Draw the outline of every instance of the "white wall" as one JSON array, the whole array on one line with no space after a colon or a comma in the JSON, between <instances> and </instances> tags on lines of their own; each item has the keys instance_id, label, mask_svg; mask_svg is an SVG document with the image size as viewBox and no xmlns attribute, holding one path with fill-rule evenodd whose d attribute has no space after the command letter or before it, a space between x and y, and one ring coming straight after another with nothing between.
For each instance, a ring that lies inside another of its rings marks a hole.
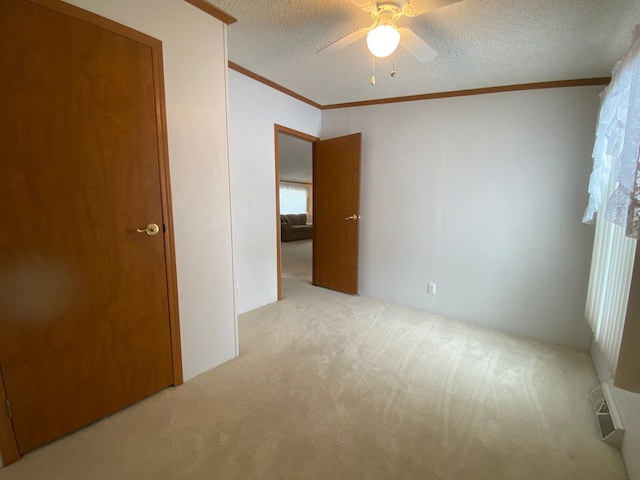
<instances>
[{"instance_id":1,"label":"white wall","mask_svg":"<svg viewBox=\"0 0 640 480\"><path fill-rule=\"evenodd\" d=\"M322 139L362 131L363 141L361 193L360 294L451 316L551 342L587 349L591 335L583 316L594 228L580 224L586 202L600 87L580 87L494 94L322 111ZM438 284L436 296L425 293L428 281Z\"/></svg>"},{"instance_id":2,"label":"white wall","mask_svg":"<svg viewBox=\"0 0 640 480\"><path fill-rule=\"evenodd\" d=\"M279 132L278 139L279 172L281 181L309 184L312 184L313 150L313 143L302 139L285 134Z\"/></svg>"},{"instance_id":3,"label":"white wall","mask_svg":"<svg viewBox=\"0 0 640 480\"><path fill-rule=\"evenodd\" d=\"M183 364L185 381L235 357L237 353L233 282L227 123L226 28L223 23L183 1L168 0L68 0L72 4L106 17L161 40L163 44L169 152L175 235Z\"/></svg>"},{"instance_id":4,"label":"white wall","mask_svg":"<svg viewBox=\"0 0 640 480\"><path fill-rule=\"evenodd\" d=\"M591 355L601 383L608 383L611 387L615 402L621 416L625 431L622 447L621 449L628 475L629 480L640 480L640 458L638 454L640 451L640 394L638 394L622 390L613 386L613 381L608 371L604 357L596 343L594 341L591 348Z\"/></svg>"},{"instance_id":5,"label":"white wall","mask_svg":"<svg viewBox=\"0 0 640 480\"><path fill-rule=\"evenodd\" d=\"M234 71L229 70L230 138L230 162L232 199L234 267L237 289L237 309L238 315L277 300L277 252L276 237L278 228L275 203L276 195L274 127L277 124L314 136L319 136L321 117L319 110ZM249 207L250 201L254 210Z\"/></svg>"}]
</instances>

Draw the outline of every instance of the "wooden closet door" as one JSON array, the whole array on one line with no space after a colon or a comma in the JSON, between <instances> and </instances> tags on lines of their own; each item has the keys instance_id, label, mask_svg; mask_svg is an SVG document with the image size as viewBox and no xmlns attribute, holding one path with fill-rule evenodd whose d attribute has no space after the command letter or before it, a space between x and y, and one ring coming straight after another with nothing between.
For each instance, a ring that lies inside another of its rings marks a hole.
<instances>
[{"instance_id":1,"label":"wooden closet door","mask_svg":"<svg viewBox=\"0 0 640 480\"><path fill-rule=\"evenodd\" d=\"M56 9L57 1L38 1L47 7L24 0L0 0L0 152L0 361L19 451L24 453L135 402L173 383L159 155L157 111L151 48L128 37L67 14L68 8ZM136 231L151 223L159 224L159 233L153 236Z\"/></svg>"}]
</instances>

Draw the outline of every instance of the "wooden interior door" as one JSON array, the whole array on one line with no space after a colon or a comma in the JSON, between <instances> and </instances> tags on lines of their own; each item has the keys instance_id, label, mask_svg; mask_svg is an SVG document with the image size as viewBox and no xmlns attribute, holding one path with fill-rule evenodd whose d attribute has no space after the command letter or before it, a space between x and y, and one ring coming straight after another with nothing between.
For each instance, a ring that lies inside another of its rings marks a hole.
<instances>
[{"instance_id":1,"label":"wooden interior door","mask_svg":"<svg viewBox=\"0 0 640 480\"><path fill-rule=\"evenodd\" d=\"M135 402L173 383L170 329L159 157L158 81L154 77L152 48L123 34L121 25L118 33L68 14L73 7L50 0L0 0L0 149L0 219L0 362L19 451L24 453ZM137 230L151 223L159 224L159 233L153 236Z\"/></svg>"},{"instance_id":2,"label":"wooden interior door","mask_svg":"<svg viewBox=\"0 0 640 480\"><path fill-rule=\"evenodd\" d=\"M359 207L360 187L361 133L315 142L313 174L314 190L313 201L314 223L313 250L313 284L319 286L354 295L358 294Z\"/></svg>"}]
</instances>

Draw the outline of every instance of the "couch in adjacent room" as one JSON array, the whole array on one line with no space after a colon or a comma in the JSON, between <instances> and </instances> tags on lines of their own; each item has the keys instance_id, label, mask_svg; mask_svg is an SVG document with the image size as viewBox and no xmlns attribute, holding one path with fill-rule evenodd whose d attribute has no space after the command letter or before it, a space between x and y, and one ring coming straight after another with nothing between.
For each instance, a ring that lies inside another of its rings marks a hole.
<instances>
[{"instance_id":1,"label":"couch in adjacent room","mask_svg":"<svg viewBox=\"0 0 640 480\"><path fill-rule=\"evenodd\" d=\"M307 224L307 214L303 213L299 214L280 214L281 224L281 240L286 242L312 238L312 224Z\"/></svg>"}]
</instances>

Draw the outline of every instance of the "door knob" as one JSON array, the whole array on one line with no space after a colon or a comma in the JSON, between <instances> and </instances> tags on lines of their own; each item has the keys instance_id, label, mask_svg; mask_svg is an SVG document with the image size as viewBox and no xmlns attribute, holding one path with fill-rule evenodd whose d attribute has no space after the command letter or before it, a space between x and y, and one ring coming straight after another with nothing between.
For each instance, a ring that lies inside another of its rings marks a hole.
<instances>
[{"instance_id":1,"label":"door knob","mask_svg":"<svg viewBox=\"0 0 640 480\"><path fill-rule=\"evenodd\" d=\"M348 217L345 217L345 220L356 220L360 218L358 215L354 214Z\"/></svg>"},{"instance_id":2,"label":"door knob","mask_svg":"<svg viewBox=\"0 0 640 480\"><path fill-rule=\"evenodd\" d=\"M150 236L153 236L159 233L159 227L158 225L154 223L149 223L145 228L141 229L137 229L137 232L141 233L145 233Z\"/></svg>"}]
</instances>

